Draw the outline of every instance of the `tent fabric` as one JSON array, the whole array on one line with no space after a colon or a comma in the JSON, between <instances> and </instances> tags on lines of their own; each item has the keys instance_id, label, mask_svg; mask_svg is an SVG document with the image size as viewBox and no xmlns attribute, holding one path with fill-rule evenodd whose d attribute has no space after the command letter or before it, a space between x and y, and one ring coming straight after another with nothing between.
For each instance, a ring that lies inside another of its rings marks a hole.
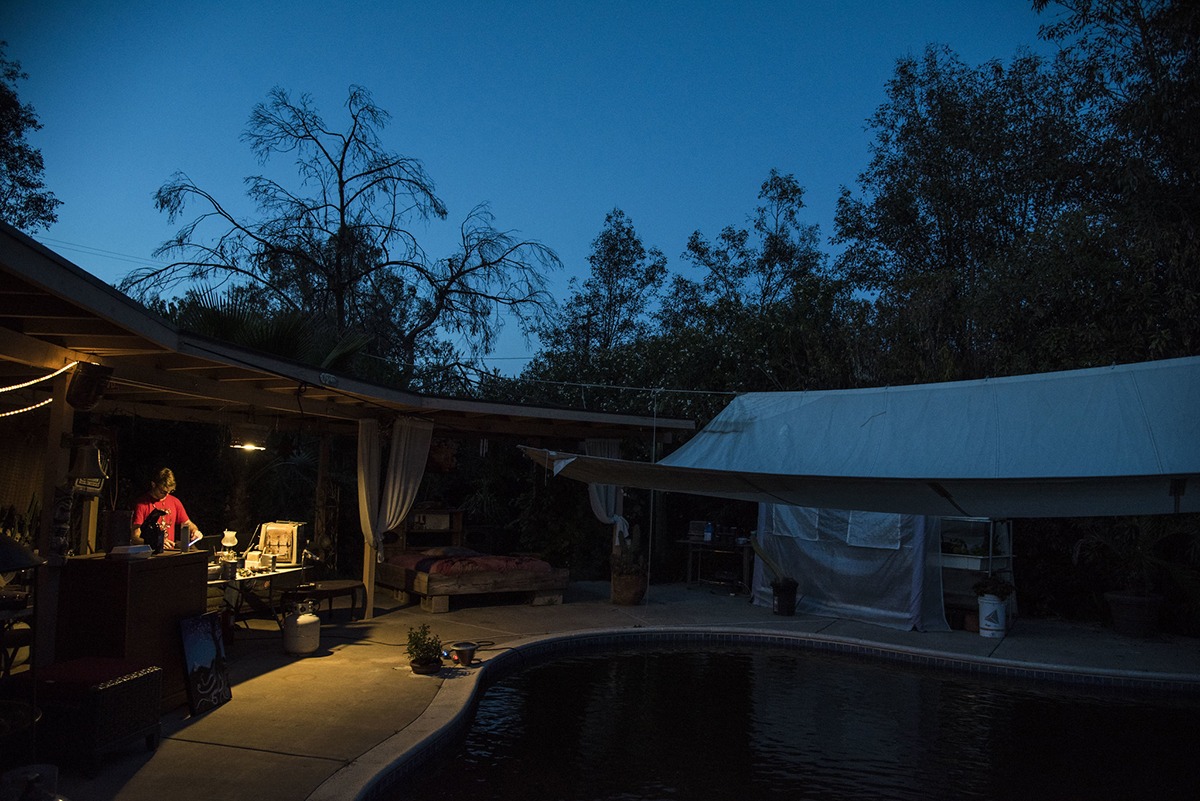
<instances>
[{"instance_id":1,"label":"tent fabric","mask_svg":"<svg viewBox=\"0 0 1200 801\"><path fill-rule=\"evenodd\" d=\"M798 584L796 612L851 619L902 630L949 631L944 612L940 547L940 520L921 516L854 512L767 504L760 504L757 535L760 548ZM761 559L756 561L751 600L758 606L773 606L772 577Z\"/></svg>"},{"instance_id":2,"label":"tent fabric","mask_svg":"<svg viewBox=\"0 0 1200 801\"><path fill-rule=\"evenodd\" d=\"M525 454L556 472L578 480L798 506L922 515L1002 518L1152 514L1200 511L1200 356L1162 361L994 379L869 389L747 394L736 399L680 449L655 464L527 448Z\"/></svg>"}]
</instances>

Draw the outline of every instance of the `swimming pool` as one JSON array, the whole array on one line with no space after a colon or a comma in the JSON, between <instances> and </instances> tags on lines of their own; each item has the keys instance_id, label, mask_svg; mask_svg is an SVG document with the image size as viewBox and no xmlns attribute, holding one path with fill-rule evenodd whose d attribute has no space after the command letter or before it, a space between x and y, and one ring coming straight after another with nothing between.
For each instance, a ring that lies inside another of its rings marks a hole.
<instances>
[{"instance_id":1,"label":"swimming pool","mask_svg":"<svg viewBox=\"0 0 1200 801\"><path fill-rule=\"evenodd\" d=\"M1196 791L1195 755L1200 753L1200 697L1067 687L933 670L832 652L734 646L719 650L683 645L564 656L506 676L484 692L466 736L434 763L401 781L393 797L407 801L456 798L540 801L547 799L755 799L1033 799L1192 798Z\"/></svg>"}]
</instances>

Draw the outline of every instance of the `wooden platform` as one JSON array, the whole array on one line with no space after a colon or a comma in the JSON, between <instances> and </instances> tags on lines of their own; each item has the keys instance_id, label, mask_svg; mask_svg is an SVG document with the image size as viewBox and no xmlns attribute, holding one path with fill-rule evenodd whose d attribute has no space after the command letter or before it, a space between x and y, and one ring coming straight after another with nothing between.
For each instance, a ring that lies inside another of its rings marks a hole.
<instances>
[{"instance_id":1,"label":"wooden platform","mask_svg":"<svg viewBox=\"0 0 1200 801\"><path fill-rule=\"evenodd\" d=\"M508 593L525 595L530 605L549 605L560 604L569 579L569 570L562 568L548 573L527 571L489 572L470 573L459 575L442 575L404 569L402 582L394 580L399 570L392 572L393 578L377 577L377 583L394 591L397 598L404 602L419 602L423 611L434 613L449 612L452 597L461 596Z\"/></svg>"}]
</instances>

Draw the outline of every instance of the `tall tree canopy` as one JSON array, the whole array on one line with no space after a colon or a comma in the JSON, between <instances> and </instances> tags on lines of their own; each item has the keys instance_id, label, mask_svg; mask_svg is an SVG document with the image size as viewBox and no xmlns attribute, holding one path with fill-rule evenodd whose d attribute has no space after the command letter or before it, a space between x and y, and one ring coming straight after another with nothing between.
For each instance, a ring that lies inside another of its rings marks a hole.
<instances>
[{"instance_id":1,"label":"tall tree canopy","mask_svg":"<svg viewBox=\"0 0 1200 801\"><path fill-rule=\"evenodd\" d=\"M656 248L646 249L636 231L632 220L619 208L609 212L588 256L589 273L582 283L572 278L568 300L536 331L543 348L524 373L525 377L545 382L557 382L636 385L647 373L646 344L651 332L651 315L666 275L666 257ZM535 394L542 399L578 400L580 396L574 388L544 386ZM588 403L620 410L622 401L618 396L582 395Z\"/></svg>"},{"instance_id":2,"label":"tall tree canopy","mask_svg":"<svg viewBox=\"0 0 1200 801\"><path fill-rule=\"evenodd\" d=\"M17 91L17 82L28 77L21 69L19 62L8 60L5 56L6 42L0 42L0 216L7 222L28 233L47 228L57 220L56 208L62 203L52 193L44 188L44 162L40 151L27 142L25 135L42 127L32 106L20 102Z\"/></svg>"},{"instance_id":3,"label":"tall tree canopy","mask_svg":"<svg viewBox=\"0 0 1200 801\"><path fill-rule=\"evenodd\" d=\"M878 383L952 379L1048 370L1192 354L1200 345L1200 277L1196 231L1200 202L1196 179L1200 156L1200 93L1197 81L1198 5L1177 0L1068 0L1042 35L1064 46L1052 61L1027 54L970 68L948 50L931 47L919 58L900 58L885 101L869 122L875 134L870 163L858 180L861 197L844 190L838 206L835 241L845 247L836 264L841 274L874 299Z\"/></svg>"},{"instance_id":4,"label":"tall tree canopy","mask_svg":"<svg viewBox=\"0 0 1200 801\"><path fill-rule=\"evenodd\" d=\"M697 281L676 273L667 289L667 260L657 248L644 247L630 219L618 209L610 213L589 257L590 275L582 284L572 283L572 295L552 321L538 332L543 348L522 374L521 398L586 403L591 407L691 417L703 422L727 403L731 392L850 385L858 374L857 330L864 326L863 304L853 299L846 283L828 273L816 226L802 221L804 190L793 176L772 169L757 194L760 203L748 217L748 227L725 226L711 243L698 230L690 237L684 258L696 267Z\"/></svg>"},{"instance_id":5,"label":"tall tree canopy","mask_svg":"<svg viewBox=\"0 0 1200 801\"><path fill-rule=\"evenodd\" d=\"M844 386L854 381L857 359L853 354L851 330L845 323L857 314L846 284L830 274L819 246L819 228L802 220L804 190L794 176L772 169L756 196L760 202L748 219L749 227L726 225L712 243L697 230L689 239L683 258L700 271L699 281L676 275L659 314L659 363L669 386L727 391L802 389L811 386ZM690 405L701 418L715 410L713 402ZM725 397L714 402L723 406Z\"/></svg>"},{"instance_id":6,"label":"tall tree canopy","mask_svg":"<svg viewBox=\"0 0 1200 801\"><path fill-rule=\"evenodd\" d=\"M546 272L559 266L557 257L545 246L497 229L486 206L476 206L461 223L457 251L441 258L429 258L411 229L412 222L445 218L448 212L420 161L386 150L379 134L390 118L364 87L351 87L346 105L349 119L344 132L328 127L307 94L294 101L279 87L254 108L243 139L263 164L280 155L292 155L299 181L286 182L262 175L247 177L248 194L258 208L255 219L241 219L183 173L177 173L156 192L156 205L176 222L191 202L203 209L155 253L181 257L166 266L140 269L126 277L121 288L148 297L186 283L204 282L241 287L259 298L267 310L294 309L323 317L338 335L367 334L373 339L368 352L389 364L403 384L415 381L418 362L456 360L460 343L472 357L489 353L506 314L530 328L553 303L545 288Z\"/></svg>"},{"instance_id":7,"label":"tall tree canopy","mask_svg":"<svg viewBox=\"0 0 1200 801\"><path fill-rule=\"evenodd\" d=\"M1070 68L1065 74L1075 92L1091 104L1091 177L1099 213L1105 221L1103 249L1120 256L1123 286L1121 328L1140 356L1159 358L1200 353L1200 47L1200 5L1192 0L1061 0L1055 4L1061 13L1042 29L1042 37L1062 45ZM1043 12L1050 5L1046 0L1035 0L1034 7Z\"/></svg>"},{"instance_id":8,"label":"tall tree canopy","mask_svg":"<svg viewBox=\"0 0 1200 801\"><path fill-rule=\"evenodd\" d=\"M1011 359L1054 360L1053 354L1034 354L1018 344L1029 336L1077 330L1094 315L1106 276L1090 273L1090 266L1055 263L1057 228L1068 225L1087 227L1086 215L1081 218L1081 150L1085 134L1076 100L1063 90L1062 75L1037 56L1022 53L1006 66L995 60L973 69L948 50L930 46L921 57L901 58L887 87L887 100L869 121L875 133L870 164L859 178L862 199L844 189L837 208L835 240L846 246L836 266L858 288L875 296L879 380L886 382L974 377L1034 367ZM1066 298L1057 290L1084 281L1075 298Z\"/></svg>"}]
</instances>

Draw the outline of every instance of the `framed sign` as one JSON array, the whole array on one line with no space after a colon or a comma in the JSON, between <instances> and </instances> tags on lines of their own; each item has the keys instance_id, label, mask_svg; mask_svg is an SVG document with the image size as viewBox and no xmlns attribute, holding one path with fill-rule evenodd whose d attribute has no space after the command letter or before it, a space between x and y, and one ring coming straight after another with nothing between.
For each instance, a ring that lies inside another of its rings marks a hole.
<instances>
[{"instance_id":1,"label":"framed sign","mask_svg":"<svg viewBox=\"0 0 1200 801\"><path fill-rule=\"evenodd\" d=\"M195 716L228 702L231 698L231 690L219 611L186 618L180 622L184 655L188 697L191 714Z\"/></svg>"}]
</instances>

